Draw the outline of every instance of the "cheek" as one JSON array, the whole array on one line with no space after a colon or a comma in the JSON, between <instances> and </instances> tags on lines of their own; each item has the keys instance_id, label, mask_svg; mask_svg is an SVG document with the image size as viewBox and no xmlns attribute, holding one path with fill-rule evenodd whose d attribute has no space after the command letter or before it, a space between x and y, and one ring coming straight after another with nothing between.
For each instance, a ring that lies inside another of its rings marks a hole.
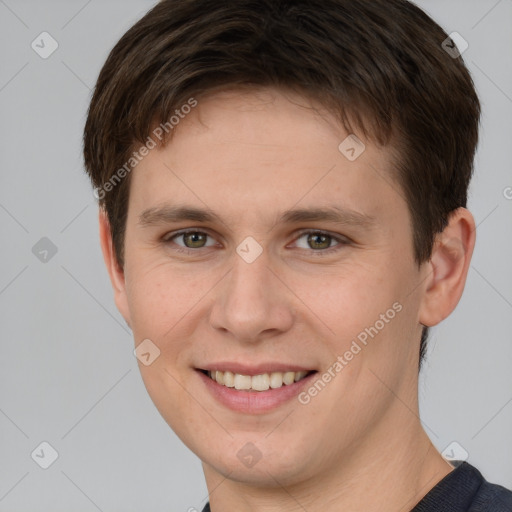
<instances>
[{"instance_id":1,"label":"cheek","mask_svg":"<svg viewBox=\"0 0 512 512\"><path fill-rule=\"evenodd\" d=\"M358 379L357 375L364 366L393 373L393 368L402 366L406 363L415 321L417 304L407 295L410 290L410 278L407 265L396 266L382 258L379 263L375 261L364 264L351 265L349 270L338 269L311 281L308 285L303 283L298 294L316 315L307 314L315 323L313 329L318 335L318 343L322 343L329 348L333 364L338 356L344 356L346 366L344 372L349 379Z\"/></svg>"},{"instance_id":2,"label":"cheek","mask_svg":"<svg viewBox=\"0 0 512 512\"><path fill-rule=\"evenodd\" d=\"M180 330L187 326L187 321L180 321L192 313L195 306L208 288L208 281L193 272L184 274L176 271L167 263L154 265L141 265L136 267L132 267L126 279L127 283L127 296L133 324L132 328L140 334L150 337L150 333L156 339L163 339L179 323Z\"/></svg>"},{"instance_id":3,"label":"cheek","mask_svg":"<svg viewBox=\"0 0 512 512\"><path fill-rule=\"evenodd\" d=\"M386 274L373 264L352 264L321 272L316 275L298 276L291 282L290 287L307 307L302 309L307 317L317 318L322 333L344 339L353 336L379 318L379 314L383 312L391 306L396 299L392 276L384 277Z\"/></svg>"}]
</instances>

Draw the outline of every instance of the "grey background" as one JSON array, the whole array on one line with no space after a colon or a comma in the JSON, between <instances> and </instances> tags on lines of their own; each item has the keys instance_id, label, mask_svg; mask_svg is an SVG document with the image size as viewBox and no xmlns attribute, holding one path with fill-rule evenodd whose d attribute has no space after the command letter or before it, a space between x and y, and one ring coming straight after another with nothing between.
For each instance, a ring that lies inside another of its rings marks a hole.
<instances>
[{"instance_id":1,"label":"grey background","mask_svg":"<svg viewBox=\"0 0 512 512\"><path fill-rule=\"evenodd\" d=\"M0 84L1 185L0 190L0 224L2 232L2 263L0 273L0 304L2 336L0 368L0 511L186 511L190 506L200 510L208 497L199 460L181 442L162 419L147 394L138 370L131 334L114 305L110 284L99 247L96 203L82 167L81 137L91 90L107 54L123 33L155 3L149 0L31 1L0 0L1 57ZM463 298L454 313L432 332L428 357L420 379L421 414L426 428L440 452L455 440L469 453L468 459L490 480L512 488L512 236L512 200L505 198L506 187L512 187L512 63L512 0L426 1L416 2L449 32L458 31L470 44L463 56L472 73L483 104L483 122L469 206L477 221L477 243ZM60 46L48 59L42 59L31 47L31 43L42 31L48 31ZM51 444L60 456L46 471L30 457L43 440ZM50 238L58 252L43 263L31 250L42 237Z\"/></svg>"}]
</instances>

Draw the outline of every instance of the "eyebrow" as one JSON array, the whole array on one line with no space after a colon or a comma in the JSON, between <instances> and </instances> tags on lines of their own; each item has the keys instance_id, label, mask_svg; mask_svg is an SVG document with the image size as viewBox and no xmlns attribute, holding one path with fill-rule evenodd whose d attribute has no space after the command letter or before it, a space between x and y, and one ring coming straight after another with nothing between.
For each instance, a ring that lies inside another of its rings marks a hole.
<instances>
[{"instance_id":1,"label":"eyebrow","mask_svg":"<svg viewBox=\"0 0 512 512\"><path fill-rule=\"evenodd\" d=\"M293 223L319 221L326 221L344 225L365 228L371 228L376 222L375 217L357 211L336 206L330 206L321 208L301 208L288 210L282 213L277 223ZM206 208L199 208L191 206L185 206L164 205L147 209L140 214L139 219L139 225L144 227L183 221L190 221L206 223L210 223L219 222L226 225L219 215L210 209Z\"/></svg>"}]
</instances>

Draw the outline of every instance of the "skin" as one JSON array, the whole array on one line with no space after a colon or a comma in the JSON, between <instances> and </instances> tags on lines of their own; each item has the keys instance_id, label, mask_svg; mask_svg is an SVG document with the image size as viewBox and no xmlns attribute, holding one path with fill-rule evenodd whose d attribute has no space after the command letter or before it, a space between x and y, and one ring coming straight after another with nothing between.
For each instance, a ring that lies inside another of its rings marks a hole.
<instances>
[{"instance_id":1,"label":"skin","mask_svg":"<svg viewBox=\"0 0 512 512\"><path fill-rule=\"evenodd\" d=\"M379 147L360 136L367 148L355 161L349 161L337 148L349 134L326 112L306 98L274 89L223 91L201 98L197 107L175 128L173 138L165 147L153 149L133 170L126 231L124 269L116 265L107 218L100 210L100 240L118 308L133 332L136 345L148 337L162 352L149 367L138 363L146 388L164 419L183 441L202 460L212 511L335 511L343 510L388 511L409 510L452 469L432 444L418 417L418 354L422 325L435 326L454 310L462 294L475 241L475 225L471 213L462 207L454 212L444 232L438 235L431 260L419 266L414 260L409 210L398 185L391 179L392 149ZM221 360L252 363L274 361L293 363L324 372L346 351L360 332L374 324L397 301L403 308L306 406L293 399L271 412L255 415L231 411L211 397L194 368ZM279 223L279 216L286 209L327 207L333 205L373 217L370 227L326 221ZM142 225L138 219L145 210L165 204L184 204L213 210L222 220L207 223L190 220ZM236 253L236 247L249 235L261 245L263 253L250 265ZM261 459L251 468L241 463L236 454L249 441L261 452ZM168 238L184 227L207 233L202 244L188 237ZM342 244L334 238L308 240L308 233L319 230L346 241Z\"/></svg>"}]
</instances>

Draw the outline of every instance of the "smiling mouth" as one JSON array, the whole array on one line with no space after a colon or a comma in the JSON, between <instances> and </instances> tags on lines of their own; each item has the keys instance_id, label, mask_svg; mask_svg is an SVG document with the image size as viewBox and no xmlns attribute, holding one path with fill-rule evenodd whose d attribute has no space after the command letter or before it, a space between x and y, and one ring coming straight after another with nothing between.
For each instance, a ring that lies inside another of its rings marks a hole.
<instances>
[{"instance_id":1,"label":"smiling mouth","mask_svg":"<svg viewBox=\"0 0 512 512\"><path fill-rule=\"evenodd\" d=\"M315 370L294 372L294 371L266 373L250 376L227 371L224 372L216 370L210 371L200 369L200 371L219 384L226 387L238 390L263 391L279 388L283 386L288 386L293 384L312 374L318 372Z\"/></svg>"}]
</instances>

